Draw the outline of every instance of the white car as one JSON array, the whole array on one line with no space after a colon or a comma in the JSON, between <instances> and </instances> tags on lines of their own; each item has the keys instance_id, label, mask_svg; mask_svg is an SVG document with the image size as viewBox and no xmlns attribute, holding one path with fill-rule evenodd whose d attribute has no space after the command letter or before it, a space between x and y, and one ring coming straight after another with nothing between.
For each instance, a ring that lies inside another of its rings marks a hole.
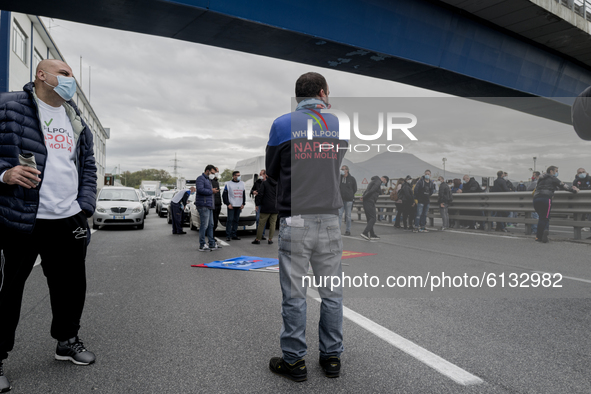
<instances>
[{"instance_id":1,"label":"white car","mask_svg":"<svg viewBox=\"0 0 591 394\"><path fill-rule=\"evenodd\" d=\"M166 217L170 208L170 204L172 199L176 193L176 191L166 191L161 194L159 199L157 202L156 209L159 216L160 217Z\"/></svg>"},{"instance_id":2,"label":"white car","mask_svg":"<svg viewBox=\"0 0 591 394\"><path fill-rule=\"evenodd\" d=\"M254 200L250 198L248 194L247 194L245 205L240 215L238 227L238 230L249 230L256 231L256 209ZM188 205L191 213L189 223L191 230L198 230L200 223L200 216L193 199L192 203ZM218 226L216 231L224 231L225 233L226 227L225 227L227 220L227 206L223 204L219 216ZM248 193L250 189L247 190Z\"/></svg>"},{"instance_id":3,"label":"white car","mask_svg":"<svg viewBox=\"0 0 591 394\"><path fill-rule=\"evenodd\" d=\"M128 187L106 186L101 190L97 199L96 209L93 218L93 229L98 229L102 225L125 226L137 226L138 229L144 229L144 223L145 213L143 204L140 200L140 195L134 188Z\"/></svg>"}]
</instances>

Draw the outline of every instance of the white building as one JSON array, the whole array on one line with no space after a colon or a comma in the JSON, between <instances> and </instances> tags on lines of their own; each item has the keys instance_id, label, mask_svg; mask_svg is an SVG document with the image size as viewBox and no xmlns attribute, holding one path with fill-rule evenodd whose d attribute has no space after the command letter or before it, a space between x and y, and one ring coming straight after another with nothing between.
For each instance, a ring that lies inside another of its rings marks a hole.
<instances>
[{"instance_id":1,"label":"white building","mask_svg":"<svg viewBox=\"0 0 591 394\"><path fill-rule=\"evenodd\" d=\"M24 85L34 80L37 64L44 59L56 59L65 60L41 19L37 16L5 11L0 11L0 92L13 91L22 91ZM84 120L92 131L94 143L94 151L97 169L98 189L102 188L104 184L106 157L106 140L110 138L110 128L104 128L77 81L77 92L73 99L79 109Z\"/></svg>"}]
</instances>

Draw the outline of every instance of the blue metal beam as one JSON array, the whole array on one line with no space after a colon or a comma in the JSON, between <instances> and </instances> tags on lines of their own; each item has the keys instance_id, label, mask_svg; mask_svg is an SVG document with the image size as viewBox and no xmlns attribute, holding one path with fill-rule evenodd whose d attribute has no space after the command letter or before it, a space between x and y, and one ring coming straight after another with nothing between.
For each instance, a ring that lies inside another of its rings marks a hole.
<instances>
[{"instance_id":1,"label":"blue metal beam","mask_svg":"<svg viewBox=\"0 0 591 394\"><path fill-rule=\"evenodd\" d=\"M477 21L461 13L428 0L325 0L321 2L306 0L264 0L254 1L232 0L107 0L88 2L72 2L68 0L54 0L50 3L40 0L0 0L0 7L97 25L169 37L390 80L464 97L549 97L548 106L538 110L538 114L566 123L570 122L569 106L575 97L591 83L591 69L561 55Z\"/></svg>"},{"instance_id":2,"label":"blue metal beam","mask_svg":"<svg viewBox=\"0 0 591 394\"><path fill-rule=\"evenodd\" d=\"M9 61L10 57L10 43L11 21L11 12L7 11L0 11L0 92L9 92L9 75L10 65Z\"/></svg>"}]
</instances>

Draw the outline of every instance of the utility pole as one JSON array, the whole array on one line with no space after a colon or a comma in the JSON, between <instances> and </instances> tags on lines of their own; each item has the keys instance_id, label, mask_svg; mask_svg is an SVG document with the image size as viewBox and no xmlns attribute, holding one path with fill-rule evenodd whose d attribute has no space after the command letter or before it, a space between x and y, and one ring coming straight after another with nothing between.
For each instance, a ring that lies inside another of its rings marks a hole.
<instances>
[{"instance_id":1,"label":"utility pole","mask_svg":"<svg viewBox=\"0 0 591 394\"><path fill-rule=\"evenodd\" d=\"M533 169L535 173L536 169L536 163L537 157L533 157L534 165Z\"/></svg>"},{"instance_id":2,"label":"utility pole","mask_svg":"<svg viewBox=\"0 0 591 394\"><path fill-rule=\"evenodd\" d=\"M444 180L446 177L446 172L445 167L447 159L445 158L442 159L443 163L444 175Z\"/></svg>"},{"instance_id":3,"label":"utility pole","mask_svg":"<svg viewBox=\"0 0 591 394\"><path fill-rule=\"evenodd\" d=\"M180 166L178 166L178 162L182 160L177 159L177 155L175 151L175 158L170 161L173 161L174 163L172 167L173 167L173 177L178 178L178 168L180 168Z\"/></svg>"}]
</instances>

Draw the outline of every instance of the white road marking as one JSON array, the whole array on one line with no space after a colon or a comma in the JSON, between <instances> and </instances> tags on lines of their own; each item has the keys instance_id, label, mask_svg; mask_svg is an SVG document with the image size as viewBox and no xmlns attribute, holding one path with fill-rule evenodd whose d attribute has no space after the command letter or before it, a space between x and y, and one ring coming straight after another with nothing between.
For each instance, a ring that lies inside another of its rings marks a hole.
<instances>
[{"instance_id":1,"label":"white road marking","mask_svg":"<svg viewBox=\"0 0 591 394\"><path fill-rule=\"evenodd\" d=\"M496 237L500 238L513 239L520 239L522 238L512 236L502 235L492 234L482 233L470 232L454 230L444 230L443 233L447 232L464 234L480 236Z\"/></svg>"},{"instance_id":2,"label":"white road marking","mask_svg":"<svg viewBox=\"0 0 591 394\"><path fill-rule=\"evenodd\" d=\"M220 238L215 237L215 240L220 244L223 246L229 246L230 244L226 242L219 239Z\"/></svg>"},{"instance_id":3,"label":"white road marking","mask_svg":"<svg viewBox=\"0 0 591 394\"><path fill-rule=\"evenodd\" d=\"M476 385L484 382L482 379L472 374L414 343L378 324L358 313L346 307L343 307L343 315L345 317L376 336L420 361L461 385ZM308 294L317 301L321 302L318 291L308 288Z\"/></svg>"}]
</instances>

